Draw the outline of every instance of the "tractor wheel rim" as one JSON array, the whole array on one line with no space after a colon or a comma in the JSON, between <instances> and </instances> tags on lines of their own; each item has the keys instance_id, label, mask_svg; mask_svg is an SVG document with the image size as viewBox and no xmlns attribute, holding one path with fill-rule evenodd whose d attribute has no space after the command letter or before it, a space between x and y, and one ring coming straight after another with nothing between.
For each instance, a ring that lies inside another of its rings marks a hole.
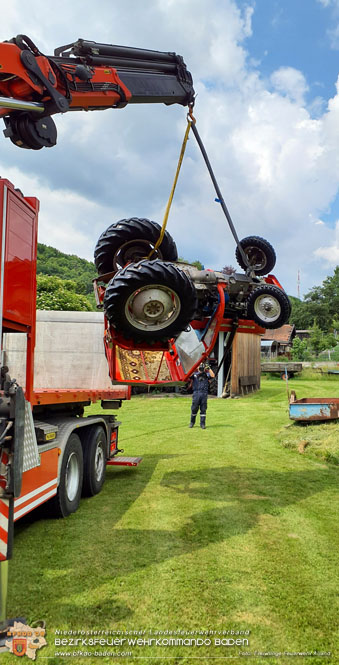
<instances>
[{"instance_id":1,"label":"tractor wheel rim","mask_svg":"<svg viewBox=\"0 0 339 665\"><path fill-rule=\"evenodd\" d=\"M113 259L113 266L114 270L118 270L130 263L134 263L146 258L154 248L154 246L150 241L143 239L135 239L122 244L115 253ZM162 259L162 253L157 249L152 255L151 259Z\"/></svg>"},{"instance_id":2,"label":"tractor wheel rim","mask_svg":"<svg viewBox=\"0 0 339 665\"><path fill-rule=\"evenodd\" d=\"M103 474L104 466L105 468L104 454L101 446L99 444L96 449L95 455L94 468L95 478L98 483L101 479Z\"/></svg>"},{"instance_id":3,"label":"tractor wheel rim","mask_svg":"<svg viewBox=\"0 0 339 665\"><path fill-rule=\"evenodd\" d=\"M125 308L125 314L127 319L132 326L140 330L146 330L153 331L166 329L170 325L177 319L181 308L179 296L171 288L161 285L152 284L141 288L131 294L126 303Z\"/></svg>"},{"instance_id":4,"label":"tractor wheel rim","mask_svg":"<svg viewBox=\"0 0 339 665\"><path fill-rule=\"evenodd\" d=\"M67 496L69 501L73 501L76 497L79 485L80 473L79 467L79 463L77 455L73 452L70 456L67 462L66 471L66 479L65 484Z\"/></svg>"},{"instance_id":5,"label":"tractor wheel rim","mask_svg":"<svg viewBox=\"0 0 339 665\"><path fill-rule=\"evenodd\" d=\"M258 247L250 246L245 249L245 253L249 262L250 266L255 270L263 269L267 263L267 259L265 253Z\"/></svg>"},{"instance_id":6,"label":"tractor wheel rim","mask_svg":"<svg viewBox=\"0 0 339 665\"><path fill-rule=\"evenodd\" d=\"M255 301L254 309L256 314L262 321L267 322L272 322L276 321L279 317L281 313L281 307L278 300L274 296L266 294L257 297Z\"/></svg>"}]
</instances>

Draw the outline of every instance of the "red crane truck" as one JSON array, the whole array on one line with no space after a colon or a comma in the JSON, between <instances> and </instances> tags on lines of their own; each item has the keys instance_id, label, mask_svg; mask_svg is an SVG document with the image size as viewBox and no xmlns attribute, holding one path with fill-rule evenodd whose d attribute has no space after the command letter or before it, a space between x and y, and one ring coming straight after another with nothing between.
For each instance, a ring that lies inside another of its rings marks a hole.
<instances>
[{"instance_id":1,"label":"red crane truck","mask_svg":"<svg viewBox=\"0 0 339 665\"><path fill-rule=\"evenodd\" d=\"M0 626L5 624L6 563L11 556L13 537L13 522L48 500L48 507L54 514L64 517L78 509L81 493L90 496L98 493L104 483L106 464L120 464L136 466L141 458L116 457L118 451L118 429L120 424L112 413L84 417L84 407L98 401L111 412L121 406L122 400L130 399L130 388L124 385L112 386L106 370L107 378L89 382L81 387L78 381L66 382L61 375L59 388L45 386L36 386L34 364L37 321L36 310L36 275L37 231L39 202L36 198L26 197L6 179L0 179L0 208L1 212L0 253L1 257L0 336L2 340L1 357L0 408L0 559L1 605ZM19 361L13 362L14 356L10 351L13 334L20 335L23 351L19 356ZM22 375L22 386L17 382L12 372L19 371ZM90 349L88 363L93 365ZM102 340L103 322L99 334Z\"/></svg>"}]
</instances>

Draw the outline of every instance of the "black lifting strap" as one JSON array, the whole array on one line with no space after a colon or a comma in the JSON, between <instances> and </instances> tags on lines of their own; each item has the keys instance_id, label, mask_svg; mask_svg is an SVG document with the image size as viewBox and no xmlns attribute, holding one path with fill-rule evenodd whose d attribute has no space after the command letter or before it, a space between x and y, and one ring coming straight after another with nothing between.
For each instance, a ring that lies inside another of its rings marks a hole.
<instances>
[{"instance_id":1,"label":"black lifting strap","mask_svg":"<svg viewBox=\"0 0 339 665\"><path fill-rule=\"evenodd\" d=\"M191 128L197 141L205 162L211 178L220 204L225 215L234 238L238 249L241 256L243 260L249 271L251 270L249 264L248 259L240 242L237 234L231 217L226 205L214 174L208 157L194 120L193 120L191 124Z\"/></svg>"}]
</instances>

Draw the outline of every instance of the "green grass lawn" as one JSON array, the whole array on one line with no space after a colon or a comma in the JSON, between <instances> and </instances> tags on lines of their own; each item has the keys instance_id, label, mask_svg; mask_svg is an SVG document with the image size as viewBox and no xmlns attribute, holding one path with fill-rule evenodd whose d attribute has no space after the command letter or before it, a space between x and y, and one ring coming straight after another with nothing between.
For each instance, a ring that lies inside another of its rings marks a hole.
<instances>
[{"instance_id":1,"label":"green grass lawn","mask_svg":"<svg viewBox=\"0 0 339 665\"><path fill-rule=\"evenodd\" d=\"M236 400L209 399L206 430L189 429L190 397L135 397L121 408L120 445L127 455L143 455L143 462L137 469L108 468L105 486L99 496L83 500L77 513L64 520L46 519L39 514L16 525L14 557L10 564L8 616L26 616L29 622L45 619L48 645L37 654L37 660L54 665L68 663L110 663L114 662L177 663L249 662L254 665L279 663L339 663L336 646L338 559L338 467L308 453L300 454L293 448L282 445L281 432L293 430L289 425L286 385L279 379L263 380L261 392ZM55 630L146 631L142 637L154 639L156 631L197 631L190 634L161 635L170 638L212 640L204 645L95 647L99 650L133 653L125 658L55 656L55 651L73 652L76 647L54 647ZM288 382L299 396L339 396L339 381L324 379L315 382L300 378ZM248 646L214 645L215 639L248 639ZM331 658L317 654L310 658L285 656L285 652L330 652ZM4 654L1 663L18 663L16 657ZM284 654L278 657L255 655L258 651ZM249 631L248 635L221 634L231 631Z\"/></svg>"}]
</instances>

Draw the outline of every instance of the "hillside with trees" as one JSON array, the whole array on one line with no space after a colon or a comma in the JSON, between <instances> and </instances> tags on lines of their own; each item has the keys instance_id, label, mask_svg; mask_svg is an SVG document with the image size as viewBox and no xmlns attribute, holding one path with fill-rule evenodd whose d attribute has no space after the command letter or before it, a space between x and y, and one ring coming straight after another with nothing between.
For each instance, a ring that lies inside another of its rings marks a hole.
<instances>
[{"instance_id":1,"label":"hillside with trees","mask_svg":"<svg viewBox=\"0 0 339 665\"><path fill-rule=\"evenodd\" d=\"M97 275L94 263L81 258L75 255L69 255L49 246L38 243L37 260L37 309L60 310L87 311L96 310L92 281Z\"/></svg>"}]
</instances>

